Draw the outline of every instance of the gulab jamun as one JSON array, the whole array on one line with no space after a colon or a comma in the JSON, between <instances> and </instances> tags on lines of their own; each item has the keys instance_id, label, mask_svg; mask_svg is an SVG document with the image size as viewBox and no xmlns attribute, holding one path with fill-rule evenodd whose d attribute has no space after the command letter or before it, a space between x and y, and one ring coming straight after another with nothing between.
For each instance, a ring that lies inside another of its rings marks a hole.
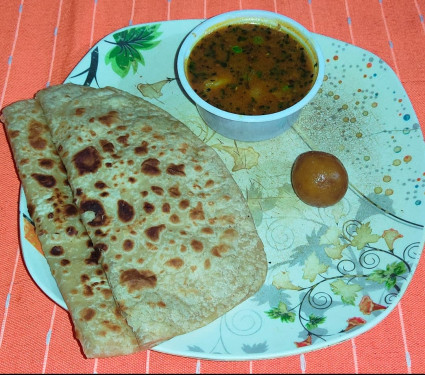
<instances>
[{"instance_id":1,"label":"gulab jamun","mask_svg":"<svg viewBox=\"0 0 425 375\"><path fill-rule=\"evenodd\" d=\"M299 155L294 162L291 172L291 179L293 188L298 197L306 204L317 207L327 207L335 204L343 198L348 188L348 177L346 169L340 160L332 154L321 151L308 151Z\"/></svg>"}]
</instances>

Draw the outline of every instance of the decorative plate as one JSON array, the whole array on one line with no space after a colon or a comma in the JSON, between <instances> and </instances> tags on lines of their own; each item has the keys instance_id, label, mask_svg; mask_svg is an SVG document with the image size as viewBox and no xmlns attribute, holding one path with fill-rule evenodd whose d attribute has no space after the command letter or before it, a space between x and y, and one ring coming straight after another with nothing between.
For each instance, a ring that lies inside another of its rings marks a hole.
<instances>
[{"instance_id":1,"label":"decorative plate","mask_svg":"<svg viewBox=\"0 0 425 375\"><path fill-rule=\"evenodd\" d=\"M421 129L407 94L391 68L376 55L347 43L315 34L326 60L325 80L317 96L303 111L294 127L275 139L253 143L235 142L213 132L200 118L195 107L180 90L175 74L174 63L177 49L186 34L202 20L182 20L130 26L107 35L93 47L70 74L66 81L95 87L114 86L139 96L166 110L184 123L199 137L216 150L227 166L247 199L268 256L269 270L266 282L257 294L207 326L158 345L154 350L183 356L225 360L253 360L298 354L342 342L369 330L384 319L400 300L414 273L424 244L425 172L425 150ZM290 173L292 163L299 154L310 149L326 151L335 155L345 164L350 180L349 189L343 200L330 208L316 208L305 205L296 196L291 188ZM21 238L24 260L33 279L48 296L64 308L64 303L42 253L36 250L37 242L28 223L25 196L21 193Z\"/></svg>"}]
</instances>

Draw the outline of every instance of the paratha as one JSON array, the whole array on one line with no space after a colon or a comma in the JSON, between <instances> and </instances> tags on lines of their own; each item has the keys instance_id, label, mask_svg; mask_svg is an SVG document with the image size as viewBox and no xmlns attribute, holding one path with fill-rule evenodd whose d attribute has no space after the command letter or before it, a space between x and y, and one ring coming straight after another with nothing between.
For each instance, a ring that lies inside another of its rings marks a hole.
<instances>
[{"instance_id":1,"label":"paratha","mask_svg":"<svg viewBox=\"0 0 425 375\"><path fill-rule=\"evenodd\" d=\"M70 185L83 222L96 250L102 255L100 259L119 307L143 348L149 348L165 340L208 324L254 294L263 284L267 270L266 256L246 202L238 186L216 152L197 137L182 123L165 111L142 99L114 88L96 89L70 84L46 88L36 95L48 120L53 141L66 168Z\"/></svg>"},{"instance_id":2,"label":"paratha","mask_svg":"<svg viewBox=\"0 0 425 375\"><path fill-rule=\"evenodd\" d=\"M13 104L3 109L2 117L19 175L27 200L29 213L35 224L36 231L52 273L69 311L75 331L75 335L81 343L82 349L87 357L106 357L133 353L141 349L138 344L135 335L119 312L103 270L97 261L98 253L93 247L79 216L77 207L73 204L73 195L67 181L67 174L54 146L41 108L36 100L25 100Z\"/></svg>"}]
</instances>

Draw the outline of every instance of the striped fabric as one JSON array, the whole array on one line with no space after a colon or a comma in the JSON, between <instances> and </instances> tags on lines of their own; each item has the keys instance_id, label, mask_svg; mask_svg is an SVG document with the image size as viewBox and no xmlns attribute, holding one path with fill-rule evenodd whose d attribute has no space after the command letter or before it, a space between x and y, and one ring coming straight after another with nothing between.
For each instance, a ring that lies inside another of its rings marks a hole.
<instances>
[{"instance_id":1,"label":"striped fabric","mask_svg":"<svg viewBox=\"0 0 425 375\"><path fill-rule=\"evenodd\" d=\"M407 92L421 124L425 124L425 0L140 0L1 0L1 29L0 48L3 52L0 61L0 108L16 100L32 97L37 90L50 85L61 83L72 69L93 45L104 36L119 28L140 23L180 19L205 18L230 10L256 8L278 12L293 18L314 32L344 41L368 50L379 56L393 68ZM421 337L425 332L422 319L425 308L425 265L421 260L411 283L401 301L385 320L362 335L329 348L281 358L252 361L214 361L179 357L152 351L147 351L129 356L105 359L85 359L72 335L72 327L67 313L47 298L31 279L21 257L18 236L18 203L20 187L4 132L4 127L0 127L0 322L0 373L293 373L420 373L425 371L425 346Z\"/></svg>"}]
</instances>

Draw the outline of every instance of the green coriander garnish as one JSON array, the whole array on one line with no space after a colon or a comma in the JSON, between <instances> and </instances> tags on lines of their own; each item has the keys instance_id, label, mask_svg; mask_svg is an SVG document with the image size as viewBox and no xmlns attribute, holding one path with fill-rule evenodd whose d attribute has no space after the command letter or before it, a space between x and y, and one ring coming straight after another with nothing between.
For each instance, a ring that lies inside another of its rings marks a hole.
<instances>
[{"instance_id":1,"label":"green coriander garnish","mask_svg":"<svg viewBox=\"0 0 425 375\"><path fill-rule=\"evenodd\" d=\"M261 36L254 36L253 39L253 43L257 45L258 45L262 44L264 40L263 39Z\"/></svg>"}]
</instances>

